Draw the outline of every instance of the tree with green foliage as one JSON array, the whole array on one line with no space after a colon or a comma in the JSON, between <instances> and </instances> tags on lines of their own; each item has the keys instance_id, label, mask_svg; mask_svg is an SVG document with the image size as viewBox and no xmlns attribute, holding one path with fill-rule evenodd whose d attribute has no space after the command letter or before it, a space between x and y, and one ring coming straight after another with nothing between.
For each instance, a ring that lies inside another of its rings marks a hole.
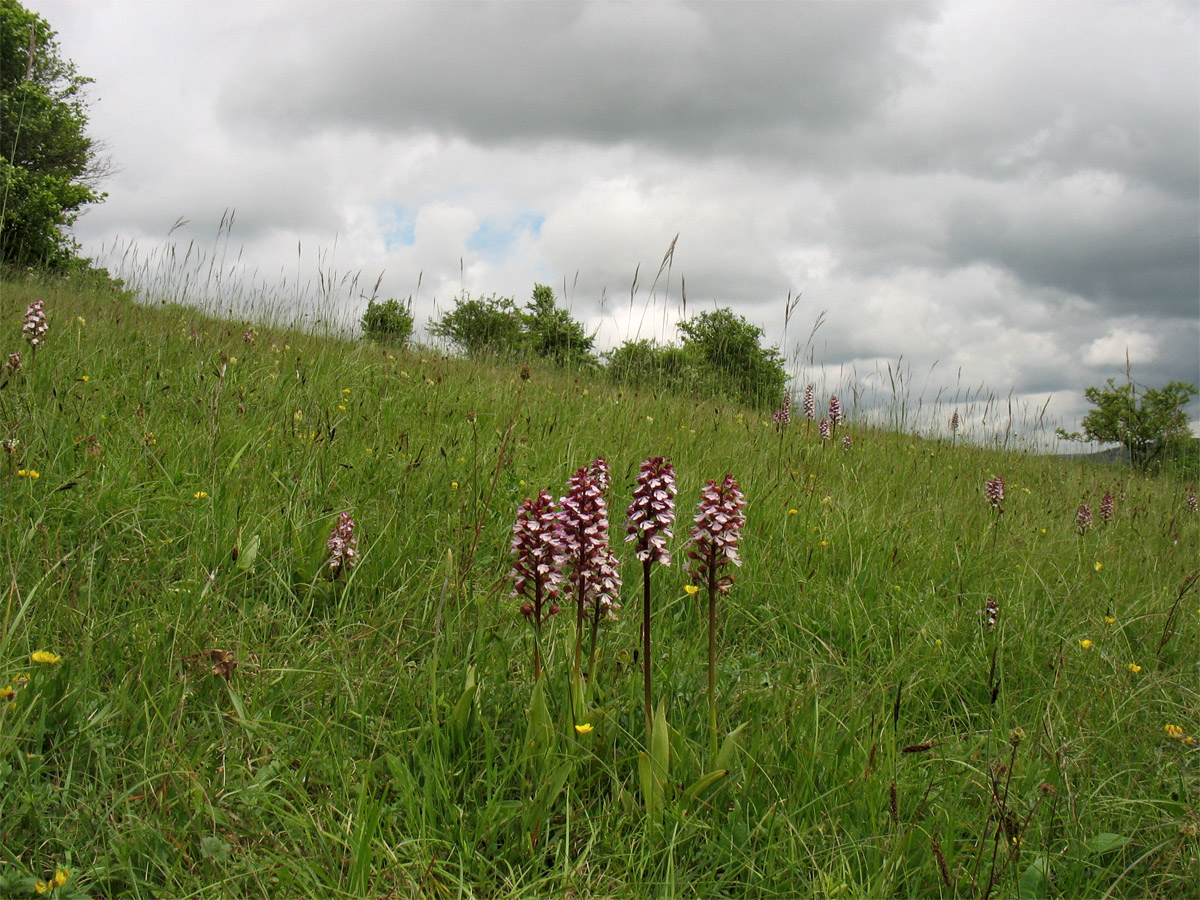
<instances>
[{"instance_id":1,"label":"tree with green foliage","mask_svg":"<svg viewBox=\"0 0 1200 900\"><path fill-rule=\"evenodd\" d=\"M371 299L361 319L360 324L366 337L379 343L396 344L402 346L408 343L412 336L414 324L411 297L405 305L394 299L382 301Z\"/></svg>"},{"instance_id":2,"label":"tree with green foliage","mask_svg":"<svg viewBox=\"0 0 1200 900\"><path fill-rule=\"evenodd\" d=\"M487 356L519 356L525 347L524 323L513 299L493 296L485 298L456 297L454 308L429 321L428 329L431 335L448 341L461 352L470 357Z\"/></svg>"},{"instance_id":3,"label":"tree with green foliage","mask_svg":"<svg viewBox=\"0 0 1200 900\"><path fill-rule=\"evenodd\" d=\"M776 408L787 379L784 361L776 347L763 347L760 342L764 331L725 307L679 322L677 326L682 335L684 347L694 352L726 384L729 397L761 409Z\"/></svg>"},{"instance_id":4,"label":"tree with green foliage","mask_svg":"<svg viewBox=\"0 0 1200 900\"><path fill-rule=\"evenodd\" d=\"M78 74L74 64L60 55L54 32L46 21L14 0L0 0L0 265L60 269L80 265L77 242L64 230L73 224L84 206L102 201L104 195L95 188L104 166L97 156L97 144L85 133L88 120L85 88L92 80Z\"/></svg>"},{"instance_id":5,"label":"tree with green foliage","mask_svg":"<svg viewBox=\"0 0 1200 900\"><path fill-rule=\"evenodd\" d=\"M559 363L589 363L593 361L594 337L586 334L583 324L572 319L569 312L556 304L553 290L549 285L535 284L531 301L527 304L523 319L529 348L536 356L552 359Z\"/></svg>"},{"instance_id":6,"label":"tree with green foliage","mask_svg":"<svg viewBox=\"0 0 1200 900\"><path fill-rule=\"evenodd\" d=\"M1146 468L1154 462L1171 457L1193 443L1185 407L1198 390L1196 386L1182 381L1173 381L1159 389L1149 388L1139 394L1133 381L1118 386L1113 378L1108 378L1104 387L1090 387L1085 390L1086 399L1095 407L1082 419L1083 432L1067 433L1062 427L1056 430L1061 439L1121 444L1127 451L1131 462L1139 468Z\"/></svg>"}]
</instances>

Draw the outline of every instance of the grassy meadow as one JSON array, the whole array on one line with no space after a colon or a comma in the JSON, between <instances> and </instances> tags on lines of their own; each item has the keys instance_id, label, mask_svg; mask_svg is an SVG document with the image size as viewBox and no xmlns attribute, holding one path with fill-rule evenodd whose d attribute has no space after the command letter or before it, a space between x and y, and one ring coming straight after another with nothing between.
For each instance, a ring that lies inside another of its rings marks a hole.
<instances>
[{"instance_id":1,"label":"grassy meadow","mask_svg":"<svg viewBox=\"0 0 1200 900\"><path fill-rule=\"evenodd\" d=\"M1108 466L891 432L849 420L826 442L799 416L781 430L763 413L707 401L619 389L592 375L463 360L224 319L176 304L145 307L97 286L11 281L0 286L0 355L22 352L20 371L0 373L0 690L0 895L208 897L1186 897L1200 892L1200 517L1187 508L1188 484ZM567 601L543 633L544 677L533 687L533 633L512 596L510 534L518 504L544 487L559 497L573 471L603 454L612 467L608 514L624 580L619 618L603 624L586 686L571 677L575 622ZM707 619L681 565L701 486L733 473L747 498L741 569L718 607L716 694L721 742L713 755L708 722ZM641 566L624 540L624 519L640 462L666 455L679 475L673 564L653 572L653 696L669 726L648 749L642 700ZM330 579L325 542L343 511L357 522L358 564ZM26 305L41 298L50 324L46 343L33 354L21 335ZM1077 529L1076 509L1114 495L1113 517ZM1007 483L1001 513L983 494L992 477Z\"/></svg>"}]
</instances>

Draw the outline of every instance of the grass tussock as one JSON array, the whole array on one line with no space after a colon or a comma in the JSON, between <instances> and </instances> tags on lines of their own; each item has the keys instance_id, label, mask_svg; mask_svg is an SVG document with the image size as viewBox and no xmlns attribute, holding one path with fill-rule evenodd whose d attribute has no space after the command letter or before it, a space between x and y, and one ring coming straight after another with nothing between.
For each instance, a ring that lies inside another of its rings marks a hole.
<instances>
[{"instance_id":1,"label":"grass tussock","mask_svg":"<svg viewBox=\"0 0 1200 900\"><path fill-rule=\"evenodd\" d=\"M853 407L830 441L797 416L786 428L746 408L594 384L556 371L392 352L368 343L213 318L179 304L145 307L96 287L7 283L0 287L0 352L23 352L20 371L0 375L0 690L0 895L353 896L1176 897L1200 894L1200 707L1195 650L1200 644L1200 516L1187 508L1188 485L1087 463L910 436L856 420ZM532 630L511 597L509 540L517 505L543 488L561 496L569 475L603 454L612 468L608 507L625 586L619 618L602 626L595 660L577 677L574 613L566 608L542 626L536 688ZM674 563L654 574L653 667L657 725L649 748L643 702L639 563L620 537L640 463L668 456L679 481ZM721 747L710 736L708 612L680 565L701 486L733 473L746 499L740 570L718 600L714 689ZM327 541L343 512L355 520L357 559L331 577ZM21 339L21 318L32 299L43 298L50 330L35 355ZM1112 494L1112 517L1079 527L1077 509ZM992 504L983 487L999 476L1006 496Z\"/></svg>"}]
</instances>

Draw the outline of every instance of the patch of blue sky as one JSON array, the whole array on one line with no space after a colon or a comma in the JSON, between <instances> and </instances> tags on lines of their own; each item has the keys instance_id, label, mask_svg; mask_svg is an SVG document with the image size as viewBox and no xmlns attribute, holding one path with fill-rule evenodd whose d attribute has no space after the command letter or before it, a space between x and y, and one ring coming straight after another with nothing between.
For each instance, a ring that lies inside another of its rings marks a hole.
<instances>
[{"instance_id":1,"label":"patch of blue sky","mask_svg":"<svg viewBox=\"0 0 1200 900\"><path fill-rule=\"evenodd\" d=\"M485 258L495 258L501 255L517 240L526 235L537 237L545 220L545 215L528 213L502 220L493 218L485 219L467 240L467 249L480 255Z\"/></svg>"},{"instance_id":2,"label":"patch of blue sky","mask_svg":"<svg viewBox=\"0 0 1200 900\"><path fill-rule=\"evenodd\" d=\"M390 251L397 248L412 246L415 241L415 218L409 210L402 206L397 206L380 216L381 231L386 250Z\"/></svg>"}]
</instances>

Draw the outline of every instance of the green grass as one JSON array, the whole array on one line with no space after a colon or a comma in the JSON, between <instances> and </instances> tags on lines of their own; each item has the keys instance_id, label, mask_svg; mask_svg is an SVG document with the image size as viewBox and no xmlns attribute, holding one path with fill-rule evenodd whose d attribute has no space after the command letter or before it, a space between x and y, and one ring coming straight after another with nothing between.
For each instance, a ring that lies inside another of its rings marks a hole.
<instances>
[{"instance_id":1,"label":"green grass","mask_svg":"<svg viewBox=\"0 0 1200 900\"><path fill-rule=\"evenodd\" d=\"M0 456L0 684L17 692L0 710L0 895L24 896L62 867L71 877L55 896L341 896L1176 897L1200 895L1200 752L1164 727L1200 737L1200 517L1185 510L1186 485L1077 461L928 440L849 423L850 453L796 423L781 434L749 409L619 389L552 370L458 361L282 330L214 319L181 306L142 307L93 287L11 282L0 285L0 351L26 355L19 374L0 378L0 437L20 443ZM648 815L637 768L645 739L639 661L640 567L623 543L624 609L604 630L583 716L595 729L580 736L570 701L571 616L550 620L544 687L533 692L531 633L510 597L508 537L518 502L543 487L561 495L569 474L603 453L613 466L610 513L617 543L639 463L651 454L670 457L680 478L675 564L654 574L654 689L670 724L670 766L659 820ZM709 753L705 622L679 563L700 486L731 471L748 497L742 568L720 611L717 689L722 732L738 732L726 776L689 792L716 764ZM321 577L325 538L342 510L358 521L360 563L338 582ZM20 331L25 305L45 298L50 340L31 360ZM1075 508L1110 489L1117 498L1114 520L1076 534ZM1001 516L986 503L982 484L999 474L1009 487ZM1001 609L994 633L980 615L989 596ZM38 649L61 655L57 664L31 662Z\"/></svg>"}]
</instances>

